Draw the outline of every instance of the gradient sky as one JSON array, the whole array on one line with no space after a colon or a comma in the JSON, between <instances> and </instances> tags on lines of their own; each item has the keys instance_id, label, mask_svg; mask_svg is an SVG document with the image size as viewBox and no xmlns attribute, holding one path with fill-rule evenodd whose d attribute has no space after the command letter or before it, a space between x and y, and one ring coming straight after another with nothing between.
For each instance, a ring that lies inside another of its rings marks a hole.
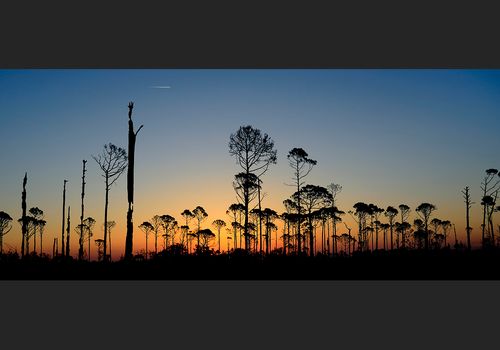
<instances>
[{"instance_id":1,"label":"gradient sky","mask_svg":"<svg viewBox=\"0 0 500 350\"><path fill-rule=\"evenodd\" d=\"M90 155L99 153L106 142L127 148L127 103L134 100L134 120L136 127L145 124L138 136L136 148L134 223L134 252L144 249L145 239L137 225L157 214L170 214L180 221L182 210L203 206L209 214L204 226L208 228L214 219L230 220L225 211L236 199L231 183L234 175L240 170L228 152L229 135L243 125L249 124L269 134L274 141L278 152L278 161L264 177L263 191L267 194L262 205L283 212L282 201L292 195L291 173L285 154L294 147L304 148L318 164L307 178L307 183L325 186L334 181L344 187L337 204L344 211L350 210L355 202L362 201L384 207L405 203L413 209L422 202L432 202L438 209L433 216L455 222L459 239L464 239L464 207L460 190L470 185L473 201L480 203L479 187L485 168L499 168L498 135L500 128L500 70L309 70L0 70L0 208L17 220L21 215L22 177L28 171L27 208L37 206L45 212L47 223L44 239L44 251L51 254L53 238L61 236L62 182L67 178L67 204L71 206L72 254L77 254L77 239L73 228L79 223L82 159L87 159L86 214L97 220L94 238L103 238L104 184L97 165ZM109 219L118 222L112 233L114 259L124 252L126 207L126 178L125 173L110 191ZM4 237L5 249L20 248L21 236L20 227L16 221L13 230ZM476 203L472 209L473 236L476 243L480 228L481 207ZM347 214L344 219L356 232L353 220ZM411 223L417 215L412 210ZM92 257L97 248L92 243Z\"/></svg>"}]
</instances>

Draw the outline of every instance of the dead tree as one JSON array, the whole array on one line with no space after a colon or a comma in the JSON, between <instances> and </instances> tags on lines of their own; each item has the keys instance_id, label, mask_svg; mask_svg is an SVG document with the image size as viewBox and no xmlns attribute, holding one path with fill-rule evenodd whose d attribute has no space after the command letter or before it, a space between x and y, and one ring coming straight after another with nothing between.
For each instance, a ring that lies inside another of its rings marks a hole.
<instances>
[{"instance_id":1,"label":"dead tree","mask_svg":"<svg viewBox=\"0 0 500 350\"><path fill-rule=\"evenodd\" d=\"M128 206L127 217L127 229L125 247L125 258L130 260L133 256L132 249L133 251L133 224L132 220L133 210L134 178L135 145L136 141L136 137L143 125L140 126L138 130L135 133L132 118L132 113L134 104L131 101L128 106L129 110L128 115L129 119L128 124L128 158L127 181Z\"/></svg>"},{"instance_id":2,"label":"dead tree","mask_svg":"<svg viewBox=\"0 0 500 350\"><path fill-rule=\"evenodd\" d=\"M25 251L25 240L27 236L28 226L27 216L26 213L27 209L26 200L26 190L27 178L27 174L26 172L23 181L22 202L22 239L21 252L21 256L24 257Z\"/></svg>"},{"instance_id":3,"label":"dead tree","mask_svg":"<svg viewBox=\"0 0 500 350\"><path fill-rule=\"evenodd\" d=\"M85 174L86 170L85 166L87 161L83 159L82 185L81 200L81 208L80 225L79 227L81 231L79 237L79 247L78 258L79 260L83 260L84 250L83 246L84 240L84 231L83 233L84 227L84 205L85 183Z\"/></svg>"},{"instance_id":4,"label":"dead tree","mask_svg":"<svg viewBox=\"0 0 500 350\"><path fill-rule=\"evenodd\" d=\"M67 257L71 256L70 255L70 206L68 206L67 224L66 231L66 250L65 252Z\"/></svg>"},{"instance_id":5,"label":"dead tree","mask_svg":"<svg viewBox=\"0 0 500 350\"><path fill-rule=\"evenodd\" d=\"M466 207L466 224L467 244L467 248L470 252L471 250L471 243L470 236L471 232L470 221L470 209L473 203L471 201L469 190L469 186L466 186L462 192L463 194L464 200Z\"/></svg>"},{"instance_id":6,"label":"dead tree","mask_svg":"<svg viewBox=\"0 0 500 350\"><path fill-rule=\"evenodd\" d=\"M63 187L63 196L62 215L62 222L61 241L61 255L64 256L65 254L65 247L64 242L65 242L64 238L65 224L65 218L66 220L65 213L65 202L66 186L67 180L64 180Z\"/></svg>"}]
</instances>

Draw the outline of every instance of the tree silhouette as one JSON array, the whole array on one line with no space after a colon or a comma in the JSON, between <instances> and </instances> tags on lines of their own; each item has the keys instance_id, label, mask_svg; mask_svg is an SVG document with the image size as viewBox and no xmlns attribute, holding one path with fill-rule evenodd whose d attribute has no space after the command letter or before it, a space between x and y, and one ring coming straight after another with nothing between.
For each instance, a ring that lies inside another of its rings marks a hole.
<instances>
[{"instance_id":1,"label":"tree silhouette","mask_svg":"<svg viewBox=\"0 0 500 350\"><path fill-rule=\"evenodd\" d=\"M26 195L27 173L26 172L23 181L22 202L22 215L21 219L22 225L22 241L21 252L21 256L24 257L25 253L25 243L28 232L27 210L26 197Z\"/></svg>"},{"instance_id":2,"label":"tree silhouette","mask_svg":"<svg viewBox=\"0 0 500 350\"><path fill-rule=\"evenodd\" d=\"M287 250L286 249L294 245L289 240L293 240L291 235L290 228L292 223L298 215L298 209L297 210L296 205L291 199L287 199L283 201L283 202L286 212L286 216L284 216L285 220L286 220L287 232L287 241L283 248L284 255L286 255ZM297 212L297 214L294 215L294 212Z\"/></svg>"},{"instance_id":3,"label":"tree silhouette","mask_svg":"<svg viewBox=\"0 0 500 350\"><path fill-rule=\"evenodd\" d=\"M86 165L87 161L83 159L82 181L81 202L81 207L80 224L78 227L82 230L79 234L79 245L78 258L79 260L83 260L84 249L83 248L84 241L85 235L84 228L85 230L84 217L84 205L85 185L85 181Z\"/></svg>"},{"instance_id":4,"label":"tree silhouette","mask_svg":"<svg viewBox=\"0 0 500 350\"><path fill-rule=\"evenodd\" d=\"M472 204L474 204L471 200L470 194L468 185L463 190L462 192L466 208L466 227L467 243L467 247L468 251L471 251L471 235L470 218L470 210L472 206Z\"/></svg>"},{"instance_id":5,"label":"tree silhouette","mask_svg":"<svg viewBox=\"0 0 500 350\"><path fill-rule=\"evenodd\" d=\"M497 169L492 168L485 171L486 174L481 183L481 189L483 192L482 201L481 205L483 206L483 211L482 234L482 247L484 248L486 243L485 236L486 223L487 211L487 207L489 200L487 197L491 196L497 187L500 182L500 179L495 182L493 181L495 177L498 173ZM486 201L485 200L486 197Z\"/></svg>"},{"instance_id":6,"label":"tree silhouette","mask_svg":"<svg viewBox=\"0 0 500 350\"><path fill-rule=\"evenodd\" d=\"M427 250L429 247L429 236L428 225L430 217L432 214L432 212L436 210L436 208L433 204L427 203L421 203L416 209L417 214L420 216L424 223L425 237L425 249Z\"/></svg>"},{"instance_id":7,"label":"tree silhouette","mask_svg":"<svg viewBox=\"0 0 500 350\"><path fill-rule=\"evenodd\" d=\"M237 247L237 230L240 229L240 231L242 226L241 223L241 214L244 213L244 209L245 211L244 205L243 205L239 203L235 203L231 204L226 212L226 214L233 218L231 225L233 228L234 236L233 241L233 245L236 250ZM238 222L238 218L237 217L239 213L240 215L240 222Z\"/></svg>"},{"instance_id":8,"label":"tree silhouette","mask_svg":"<svg viewBox=\"0 0 500 350\"><path fill-rule=\"evenodd\" d=\"M102 176L105 180L105 197L104 220L104 232L103 255L105 258L107 254L107 244L108 230L107 226L108 220L109 192L111 186L115 183L126 168L127 164L127 160L126 151L122 148L110 143L106 145L105 144L102 153L96 156L92 156L93 158L99 166L102 172ZM106 259L102 260L106 262Z\"/></svg>"},{"instance_id":9,"label":"tree silhouette","mask_svg":"<svg viewBox=\"0 0 500 350\"><path fill-rule=\"evenodd\" d=\"M452 225L450 221L448 220L445 220L441 221L441 226L444 242L445 247L447 245L447 241L448 231L451 227Z\"/></svg>"},{"instance_id":10,"label":"tree silhouette","mask_svg":"<svg viewBox=\"0 0 500 350\"><path fill-rule=\"evenodd\" d=\"M287 252L287 248L290 244L290 222L289 215L291 215L287 212L283 212L279 217L283 220L283 233L282 237L283 245L283 255L286 256Z\"/></svg>"},{"instance_id":11,"label":"tree silhouette","mask_svg":"<svg viewBox=\"0 0 500 350\"><path fill-rule=\"evenodd\" d=\"M188 238L187 234L189 229L189 221L194 218L194 216L192 212L188 209L185 209L181 214L185 220L185 223L184 236L182 239L183 242L185 238L186 239L186 243L188 243ZM188 251L189 253L189 248Z\"/></svg>"},{"instance_id":12,"label":"tree silhouette","mask_svg":"<svg viewBox=\"0 0 500 350\"><path fill-rule=\"evenodd\" d=\"M229 154L235 157L238 165L242 168L245 175L244 179L249 182L251 173L258 178L267 170L270 164L275 164L277 160L277 152L274 146L274 142L267 134L263 134L260 130L249 125L242 126L234 133L230 135L229 148ZM244 222L244 236L248 238L248 223L250 196L249 191L250 187L248 183L243 188ZM245 249L249 250L249 243L247 239L245 241ZM260 186L259 181L256 181L256 185Z\"/></svg>"},{"instance_id":13,"label":"tree silhouette","mask_svg":"<svg viewBox=\"0 0 500 350\"><path fill-rule=\"evenodd\" d=\"M405 204L399 204L399 209L401 217L400 227L401 231L402 244L402 248L405 248L407 239L406 236L406 230L409 226L411 229L411 225L406 221L409 219L410 207Z\"/></svg>"},{"instance_id":14,"label":"tree silhouette","mask_svg":"<svg viewBox=\"0 0 500 350\"><path fill-rule=\"evenodd\" d=\"M430 222L430 224L433 228L434 233L433 231L434 236L438 235L439 233L439 229L441 226L442 222L441 220L437 218L433 218ZM436 238L431 236L429 238L431 240L433 239L431 238ZM444 236L443 239L444 241Z\"/></svg>"},{"instance_id":15,"label":"tree silhouette","mask_svg":"<svg viewBox=\"0 0 500 350\"><path fill-rule=\"evenodd\" d=\"M134 105L133 102L129 102L128 107L129 110L128 115L128 159L127 182L128 209L127 214L127 229L125 247L125 258L130 260L133 256L133 222L132 220L133 212L134 178L135 151L136 137L143 126L142 124L135 133L132 118L132 113Z\"/></svg>"},{"instance_id":16,"label":"tree silhouette","mask_svg":"<svg viewBox=\"0 0 500 350\"><path fill-rule=\"evenodd\" d=\"M201 228L201 224L208 216L208 215L203 207L199 206L197 206L192 212L194 216L194 217L197 221L197 233L199 232ZM198 247L200 247L200 235L196 234L197 242Z\"/></svg>"},{"instance_id":17,"label":"tree silhouette","mask_svg":"<svg viewBox=\"0 0 500 350\"><path fill-rule=\"evenodd\" d=\"M332 225L333 237L337 237L337 217L334 213L336 209L332 209L337 207L336 202L336 198L339 193L342 192L343 187L339 184L336 184L332 182L327 187L327 188L330 192L331 196L331 206L333 214L332 219ZM332 240L333 246L333 252L336 252L336 245L337 243L335 239L333 242ZM329 245L329 233L328 233L327 238L327 245ZM328 227L328 232L329 232L329 225Z\"/></svg>"},{"instance_id":18,"label":"tree silhouette","mask_svg":"<svg viewBox=\"0 0 500 350\"><path fill-rule=\"evenodd\" d=\"M221 251L220 234L221 229L226 226L226 224L223 220L219 219L217 219L213 221L212 225L216 228L218 233L217 235L218 245L218 249L220 253Z\"/></svg>"},{"instance_id":19,"label":"tree silhouette","mask_svg":"<svg viewBox=\"0 0 500 350\"><path fill-rule=\"evenodd\" d=\"M87 217L83 222L85 230L86 231L82 240L88 242L88 261L91 261L91 242L93 235L93 228L96 222L96 220L91 217Z\"/></svg>"},{"instance_id":20,"label":"tree silhouette","mask_svg":"<svg viewBox=\"0 0 500 350\"><path fill-rule=\"evenodd\" d=\"M109 261L112 261L112 241L111 237L112 229L116 226L116 222L114 221L107 221L108 238L109 244L109 252L108 256L104 255L104 259L109 259ZM104 248L103 250L103 255L104 253ZM104 247L104 244L103 245Z\"/></svg>"},{"instance_id":21,"label":"tree silhouette","mask_svg":"<svg viewBox=\"0 0 500 350\"><path fill-rule=\"evenodd\" d=\"M305 185L300 191L295 193L292 197L298 207L301 200L304 208L308 224L309 240L309 254L312 258L314 255L314 246L313 223L314 215L313 217L313 212L327 206L331 206L331 194L325 187L313 185Z\"/></svg>"},{"instance_id":22,"label":"tree silhouette","mask_svg":"<svg viewBox=\"0 0 500 350\"><path fill-rule=\"evenodd\" d=\"M489 228L491 239L492 245L494 248L496 244L495 241L495 237L493 219L493 214L495 210L495 206L497 202L498 195L499 189L496 189L493 193L492 197L491 195L492 200L488 205L488 218Z\"/></svg>"},{"instance_id":23,"label":"tree silhouette","mask_svg":"<svg viewBox=\"0 0 500 350\"><path fill-rule=\"evenodd\" d=\"M173 216L166 214L161 216L160 215L161 225L165 233L165 249L169 248L168 247L168 239L173 237L173 231L175 227L177 224L177 222ZM153 233L155 229L154 223L153 226ZM155 246L156 248L156 244L155 242Z\"/></svg>"},{"instance_id":24,"label":"tree silhouette","mask_svg":"<svg viewBox=\"0 0 500 350\"><path fill-rule=\"evenodd\" d=\"M481 203L481 204L485 210L488 224L488 228L485 232L487 233L486 240L493 248L495 245L494 239L495 241L493 226L492 218L491 217L494 211L494 209L496 202L497 192L495 192L494 197L489 195L483 197Z\"/></svg>"},{"instance_id":25,"label":"tree silhouette","mask_svg":"<svg viewBox=\"0 0 500 350\"><path fill-rule=\"evenodd\" d=\"M207 252L211 241L215 238L215 235L210 229L206 228L208 229L203 229L198 231L196 234L199 243L198 246L197 250L199 253L203 253Z\"/></svg>"},{"instance_id":26,"label":"tree silhouette","mask_svg":"<svg viewBox=\"0 0 500 350\"><path fill-rule=\"evenodd\" d=\"M407 234L412 232L411 231L411 226L412 225L405 221L402 223L396 222L395 225L395 230L401 237L401 242L402 240L401 247L402 249L406 248L408 238ZM390 224L381 224L381 227L385 229L386 228L390 228ZM383 226L386 225L388 226ZM384 234L386 233L385 231Z\"/></svg>"},{"instance_id":27,"label":"tree silhouette","mask_svg":"<svg viewBox=\"0 0 500 350\"><path fill-rule=\"evenodd\" d=\"M103 256L104 254L103 250L104 240L102 239L96 239L95 242L97 247L98 255L98 262L103 261Z\"/></svg>"},{"instance_id":28,"label":"tree silhouette","mask_svg":"<svg viewBox=\"0 0 500 350\"><path fill-rule=\"evenodd\" d=\"M387 250L388 245L387 238L387 232L390 227L391 226L387 223L382 223L381 222L380 227L383 231L384 239L384 250Z\"/></svg>"},{"instance_id":29,"label":"tree silhouette","mask_svg":"<svg viewBox=\"0 0 500 350\"><path fill-rule=\"evenodd\" d=\"M158 253L157 242L160 228L163 227L163 221L161 216L157 215L156 215L151 219L151 223L153 226L153 231L155 242L155 255ZM167 246L165 243L165 250Z\"/></svg>"},{"instance_id":30,"label":"tree silhouette","mask_svg":"<svg viewBox=\"0 0 500 350\"><path fill-rule=\"evenodd\" d=\"M266 231L265 235L266 247L266 254L269 254L269 251L271 239L271 231L273 228L272 223L274 226L274 221L278 216L277 212L269 208L265 208L262 212L262 216L265 222L264 227L265 225Z\"/></svg>"},{"instance_id":31,"label":"tree silhouette","mask_svg":"<svg viewBox=\"0 0 500 350\"><path fill-rule=\"evenodd\" d=\"M246 202L250 203L256 198L258 194L258 190L260 186L258 177L254 174L251 173L249 174L242 172L235 175L235 179L233 182L233 187L237 195L239 201L244 203ZM244 231L245 243L245 249L249 251L249 242L248 227L242 226ZM242 212L245 216L245 225L248 226L248 214L245 208L246 208L244 204L242 204L243 210ZM241 248L241 241L240 246Z\"/></svg>"},{"instance_id":32,"label":"tree silhouette","mask_svg":"<svg viewBox=\"0 0 500 350\"><path fill-rule=\"evenodd\" d=\"M37 229L41 227L41 221L39 220L43 220L44 216L44 212L40 209L37 207L32 207L34 208L30 208L29 212L33 218L32 222L33 228L33 235L34 239L33 244L34 253L36 254L36 237Z\"/></svg>"},{"instance_id":33,"label":"tree silhouette","mask_svg":"<svg viewBox=\"0 0 500 350\"><path fill-rule=\"evenodd\" d=\"M75 228L75 232L78 236L79 245L78 256L78 260L82 261L84 257L83 244L84 243L87 231L86 226L84 223L80 223L82 224L78 224Z\"/></svg>"},{"instance_id":34,"label":"tree silhouette","mask_svg":"<svg viewBox=\"0 0 500 350\"><path fill-rule=\"evenodd\" d=\"M66 221L65 212L65 207L66 187L66 183L69 181L65 180L64 179L63 186L62 213L62 221L61 240L61 255L64 256L65 256L65 241L64 237L65 229L65 219Z\"/></svg>"},{"instance_id":35,"label":"tree silhouette","mask_svg":"<svg viewBox=\"0 0 500 350\"><path fill-rule=\"evenodd\" d=\"M34 217L30 215L29 215L22 218L18 219L18 223L22 225L26 224L26 234L24 235L25 241L25 255L29 255L30 253L29 246L30 238L36 234L37 223L37 219Z\"/></svg>"},{"instance_id":36,"label":"tree silhouette","mask_svg":"<svg viewBox=\"0 0 500 350\"><path fill-rule=\"evenodd\" d=\"M70 257L70 206L68 206L67 224L66 229L66 249L65 254L66 252L66 257Z\"/></svg>"},{"instance_id":37,"label":"tree silhouette","mask_svg":"<svg viewBox=\"0 0 500 350\"><path fill-rule=\"evenodd\" d=\"M380 208L374 204L370 204L371 207L372 225L374 227L376 240L375 245L375 249L378 250L379 244L379 232L380 222L379 218L380 214L384 213L384 209ZM373 248L373 238L372 240L372 250Z\"/></svg>"},{"instance_id":38,"label":"tree silhouette","mask_svg":"<svg viewBox=\"0 0 500 350\"><path fill-rule=\"evenodd\" d=\"M3 253L3 236L5 236L12 228L12 219L9 214L3 211L0 211L0 255L4 254Z\"/></svg>"},{"instance_id":39,"label":"tree silhouette","mask_svg":"<svg viewBox=\"0 0 500 350\"><path fill-rule=\"evenodd\" d=\"M391 206L388 206L384 214L388 219L389 223L390 232L390 236L391 250L393 250L393 233L395 217L398 215L398 210L395 208Z\"/></svg>"},{"instance_id":40,"label":"tree silhouette","mask_svg":"<svg viewBox=\"0 0 500 350\"><path fill-rule=\"evenodd\" d=\"M425 245L427 241L427 235L428 237L426 230L424 230L424 221L421 219L415 219L413 223L415 229L413 233L414 238L415 242L415 246L416 246L420 249L422 249Z\"/></svg>"},{"instance_id":41,"label":"tree silhouette","mask_svg":"<svg viewBox=\"0 0 500 350\"><path fill-rule=\"evenodd\" d=\"M256 231L255 235L254 244L253 246L254 252L258 252L257 246L260 242L260 248L262 248L262 228L261 227L263 222L262 221L262 210L258 208L253 208L250 212L250 217L253 225L255 225L255 231ZM262 249L258 250L262 253Z\"/></svg>"},{"instance_id":42,"label":"tree silhouette","mask_svg":"<svg viewBox=\"0 0 500 350\"><path fill-rule=\"evenodd\" d=\"M145 258L147 261L148 257L148 241L149 235L154 229L153 225L149 222L148 221L144 221L141 225L137 226L145 233L146 243Z\"/></svg>"},{"instance_id":43,"label":"tree silhouette","mask_svg":"<svg viewBox=\"0 0 500 350\"><path fill-rule=\"evenodd\" d=\"M354 212L350 211L349 212L354 219L358 225L358 247L360 251L367 250L367 241L366 234L367 236L366 226L367 228L366 221L370 214L371 210L368 204L362 202L358 202L353 205L353 207L355 210Z\"/></svg>"},{"instance_id":44,"label":"tree silhouette","mask_svg":"<svg viewBox=\"0 0 500 350\"><path fill-rule=\"evenodd\" d=\"M300 192L301 188L304 183L304 178L309 174L312 169L317 163L317 161L312 159L308 158L308 153L301 148L294 148L288 153L287 157L290 167L294 170L293 174L294 186L296 186L296 191L297 195L296 202L298 213L297 234L298 242L298 252L300 255L302 251L301 236L300 230L302 214L301 211L301 196Z\"/></svg>"},{"instance_id":45,"label":"tree silhouette","mask_svg":"<svg viewBox=\"0 0 500 350\"><path fill-rule=\"evenodd\" d=\"M44 230L46 223L46 221L42 219L40 219L37 221L37 225L39 229L40 239L40 256L42 256L43 252L43 238Z\"/></svg>"}]
</instances>

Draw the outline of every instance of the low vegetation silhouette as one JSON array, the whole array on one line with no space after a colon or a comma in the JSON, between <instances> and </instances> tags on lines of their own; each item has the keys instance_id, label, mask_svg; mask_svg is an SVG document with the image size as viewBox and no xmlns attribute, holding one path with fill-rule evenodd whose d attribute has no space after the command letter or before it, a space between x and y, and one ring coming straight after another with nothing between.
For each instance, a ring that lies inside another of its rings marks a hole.
<instances>
[{"instance_id":1,"label":"low vegetation silhouette","mask_svg":"<svg viewBox=\"0 0 500 350\"><path fill-rule=\"evenodd\" d=\"M66 202L67 179L63 179L61 229L61 235L52 242L52 255L44 253L44 230L47 223L42 204L28 208L28 173L22 180L20 229L20 255L15 247L4 248L4 237L12 232L13 222L12 213L0 212L0 278L9 279L267 279L500 279L500 225L495 226L495 215L500 209L497 203L500 186L500 172L493 168L485 170L480 182L481 228L475 232L470 224L473 202L470 186L458 189L463 197L466 242L458 241L456 225L445 217L440 217L438 207L432 203L424 202L413 208L404 203L395 203L384 208L373 203L357 202L351 207L340 208L339 195L344 192L342 185L332 182L326 186L308 183L308 176L318 163L303 148L295 147L288 152L287 159L291 171L289 180L290 196L283 199L283 211L262 206L266 194L263 190L265 175L278 162L276 145L269 135L250 125L242 126L229 136L228 154L235 159L237 167L232 184L238 202L227 204L226 217L208 221L208 213L201 205L176 213L151 213L150 219L136 226L145 236L145 251L134 251L134 171L136 138L143 125L135 131L132 117L134 102L128 103L128 150L108 142L100 153L92 157L98 165L104 184L104 221L99 223L93 217L85 217L86 159L82 160L80 221L71 227L71 208ZM117 224L108 217L109 192L126 169L127 173L127 200L125 249L120 258L112 257L112 230ZM70 250L71 240L78 240L78 251L74 257ZM347 215L354 220L355 226L350 228L344 220ZM95 237L95 226L103 228L103 237ZM473 238L481 244L473 250ZM221 242L221 238L226 238L226 247Z\"/></svg>"}]
</instances>

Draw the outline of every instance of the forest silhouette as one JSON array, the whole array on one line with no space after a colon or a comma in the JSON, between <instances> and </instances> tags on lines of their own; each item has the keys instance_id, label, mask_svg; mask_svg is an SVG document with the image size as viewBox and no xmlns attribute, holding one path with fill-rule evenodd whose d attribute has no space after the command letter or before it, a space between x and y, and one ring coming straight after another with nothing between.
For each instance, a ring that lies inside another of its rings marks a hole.
<instances>
[{"instance_id":1,"label":"forest silhouette","mask_svg":"<svg viewBox=\"0 0 500 350\"><path fill-rule=\"evenodd\" d=\"M317 163L304 149L297 147L290 150L287 157L291 179L289 198L283 198L284 212L262 206L263 195L262 188L266 173L277 163L277 151L273 139L264 132L250 125L242 126L229 136L228 154L235 159L238 169L231 184L238 202L227 204L227 217L207 222L208 214L202 206L185 210L177 215L152 215L151 219L138 224L133 222L135 144L142 125L135 131L132 118L134 103L128 104L128 149L107 143L100 154L92 156L103 176L105 192L103 237L95 237L96 219L85 216L85 183L87 159L82 160L81 199L78 224L72 227L70 206L66 207L66 180L63 180L61 228L61 236L52 240L52 255L43 253L45 218L43 210L37 207L27 208L28 173L22 179L21 205L22 215L17 221L21 228L20 249L4 250L3 238L11 231L14 219L6 212L0 210L0 278L5 279L500 279L499 266L500 224L495 227L494 214L500 210L497 201L500 188L500 172L493 168L485 170L481 181L481 202L482 214L480 231L474 233L480 241L480 247L473 250L471 242L470 210L473 205L469 185L462 188L466 238L465 242L458 240L455 223L437 217L438 209L434 204L425 202L413 208L405 204L382 208L372 203L357 202L345 211L337 206L337 197L343 189L341 184L331 183L326 186L307 183L308 176ZM127 200L125 251L119 259L111 257L112 232L117 223L108 220L109 194L111 187L126 170ZM133 252L134 236L145 235L146 250ZM77 257L70 253L70 240L78 240ZM357 227L351 227L342 219L348 215L355 221ZM92 246L98 259L90 260ZM223 246L220 238L225 236L227 244Z\"/></svg>"}]
</instances>

